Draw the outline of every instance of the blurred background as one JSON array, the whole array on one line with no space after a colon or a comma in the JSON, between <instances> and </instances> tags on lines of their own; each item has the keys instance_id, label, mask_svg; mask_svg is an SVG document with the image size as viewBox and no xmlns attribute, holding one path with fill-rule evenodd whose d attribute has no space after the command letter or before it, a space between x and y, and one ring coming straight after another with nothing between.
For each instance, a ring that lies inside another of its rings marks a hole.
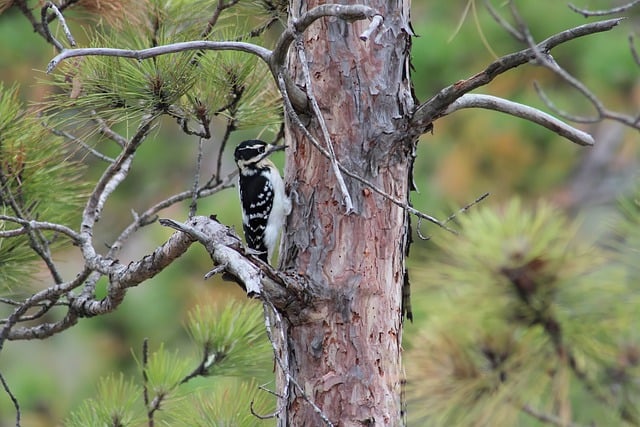
<instances>
[{"instance_id":1,"label":"blurred background","mask_svg":"<svg viewBox=\"0 0 640 427\"><path fill-rule=\"evenodd\" d=\"M580 234L595 241L616 218L618 198L628 195L637 186L640 145L639 132L610 121L577 126L595 136L597 146L588 148L578 146L543 128L519 119L486 110L462 110L435 122L434 133L421 137L414 177L419 191L411 195L415 208L442 219L488 191L491 196L481 204L498 206L517 195L526 206L542 199L580 221ZM239 287L216 278L202 280L212 266L206 252L196 245L160 275L129 292L123 304L112 314L82 321L74 328L45 341L8 342L0 357L0 364L21 402L26 426L55 425L86 398L94 395L97 379L115 370L138 376L136 360L145 337L152 347L191 348L184 327L187 312L199 303L223 306L228 299L245 299ZM413 80L418 100L425 101L443 87L474 75L499 56L525 48L492 19L482 2L414 0L411 18L416 35L412 48ZM131 221L130 209L141 209L172 194L190 188L198 150L197 138L185 137L173 120L166 119L139 151L131 174L109 203L98 230L106 244ZM640 67L633 60L627 36L640 34L640 7L626 13L627 19L610 32L580 38L553 50L554 59L592 90L609 109L637 115L640 98ZM0 79L7 85L20 82L20 96L27 104L42 100L52 88L45 83L52 79L43 72L55 50L34 33L28 21L14 8L0 14ZM505 74L477 92L503 97L549 111L532 86L535 80L558 107L575 115L588 116L595 114L589 102L547 70L527 64ZM415 236L409 262L412 280L414 322L405 324L405 348L411 349L430 312L426 262L439 250L432 242ZM536 41L588 21L561 2L548 0L516 3ZM215 214L220 221L241 230L240 211L235 189L227 189L198 203L198 214ZM163 242L172 232L154 223L138 235L121 260L148 252ZM205 143L203 177L213 172L224 124L213 123L214 137ZM96 24L90 15L70 11L65 15L80 45L84 42L82 27ZM14 425L13 407L7 396L0 392L0 426ZM189 212L187 202L161 212L161 216L183 221ZM56 254L56 259L74 273L78 267L74 252ZM599 9L612 7L615 1L575 1L577 6ZM254 136L263 129L250 129L235 133L229 147ZM422 224L422 234L435 237L444 232L430 224ZM225 152L224 170L234 171L231 149ZM281 29L275 28L267 36L272 37ZM507 17L507 8L497 8ZM274 137L267 131L263 139Z\"/></svg>"}]
</instances>

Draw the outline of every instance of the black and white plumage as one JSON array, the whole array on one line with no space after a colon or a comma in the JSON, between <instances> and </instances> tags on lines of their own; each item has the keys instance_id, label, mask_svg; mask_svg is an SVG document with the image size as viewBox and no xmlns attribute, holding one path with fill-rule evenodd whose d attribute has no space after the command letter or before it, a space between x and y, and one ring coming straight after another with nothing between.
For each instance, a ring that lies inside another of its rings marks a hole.
<instances>
[{"instance_id":1,"label":"black and white plumage","mask_svg":"<svg viewBox=\"0 0 640 427\"><path fill-rule=\"evenodd\" d=\"M239 190L241 203L243 226L246 242L249 247L258 252L261 259L265 262L269 262L274 251L278 236L291 209L290 199L286 196L283 181L277 168L267 157L274 152L285 148L282 146L274 146L259 140L248 140L239 144L234 153L235 160L239 170Z\"/></svg>"}]
</instances>

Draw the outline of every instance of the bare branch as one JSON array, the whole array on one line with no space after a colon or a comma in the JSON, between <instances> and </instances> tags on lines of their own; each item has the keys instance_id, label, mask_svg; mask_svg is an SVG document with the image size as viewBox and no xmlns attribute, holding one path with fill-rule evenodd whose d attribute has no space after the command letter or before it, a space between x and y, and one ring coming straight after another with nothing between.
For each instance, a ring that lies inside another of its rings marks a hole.
<instances>
[{"instance_id":1,"label":"bare branch","mask_svg":"<svg viewBox=\"0 0 640 427\"><path fill-rule=\"evenodd\" d=\"M183 233L176 233L152 253L135 262L129 264L125 266L117 261L112 260L95 255L85 260L93 269L109 275L110 282L108 286L106 297L101 300L95 300L92 296L85 293L71 301L71 306L75 312L82 316L87 317L103 314L113 311L123 300L128 289L137 285L155 276L179 257L183 255L194 241L192 237ZM205 218L208 222L212 221Z\"/></svg>"},{"instance_id":2,"label":"bare branch","mask_svg":"<svg viewBox=\"0 0 640 427\"><path fill-rule=\"evenodd\" d=\"M602 16L620 13L624 12L628 10L634 6L640 4L640 0L635 0L627 4L614 8L603 10L599 10L593 11L586 9L582 9L570 3L568 5L569 8L575 12L579 13L585 17L585 18L595 16Z\"/></svg>"},{"instance_id":3,"label":"bare branch","mask_svg":"<svg viewBox=\"0 0 640 427\"><path fill-rule=\"evenodd\" d=\"M196 159L196 168L194 174L192 190L192 198L189 209L189 218L195 216L197 209L197 205L199 184L201 171L203 146L203 139L201 136L198 140L198 151Z\"/></svg>"},{"instance_id":4,"label":"bare branch","mask_svg":"<svg viewBox=\"0 0 640 427\"><path fill-rule=\"evenodd\" d=\"M166 219L160 220L160 224L181 231L173 235L192 241L197 240L206 248L215 265L227 265L226 271L238 279L245 286L248 296L257 296L262 294L261 278L262 274L259 268L236 250L231 247L242 247L241 242L237 236L230 233L229 229L216 221L202 217L194 217L187 224L182 224L175 221Z\"/></svg>"},{"instance_id":5,"label":"bare branch","mask_svg":"<svg viewBox=\"0 0 640 427\"><path fill-rule=\"evenodd\" d=\"M52 9L59 21L63 28L63 30L68 41L71 46L75 47L76 43L67 25L63 15L56 5L49 1L47 1L44 5L41 10L41 19L42 25L46 39L52 43L60 53L64 48L60 42L56 39L55 39L51 33L48 25L49 21L47 15L48 9Z\"/></svg>"},{"instance_id":6,"label":"bare branch","mask_svg":"<svg viewBox=\"0 0 640 427\"><path fill-rule=\"evenodd\" d=\"M231 0L227 3L223 0L218 0L216 7L213 14L207 23L205 30L201 33L201 38L207 38L215 26L222 12L223 11L237 4L239 0Z\"/></svg>"},{"instance_id":7,"label":"bare branch","mask_svg":"<svg viewBox=\"0 0 640 427\"><path fill-rule=\"evenodd\" d=\"M30 230L46 230L53 231L64 234L68 237L75 243L79 243L81 239L80 235L70 228L63 225L54 223L39 221L22 219L17 217L0 214L0 220L12 222L23 226L23 230L22 235ZM0 234L0 237L12 237L3 235ZM13 232L18 230L11 230L7 232Z\"/></svg>"},{"instance_id":8,"label":"bare branch","mask_svg":"<svg viewBox=\"0 0 640 427\"><path fill-rule=\"evenodd\" d=\"M42 233L40 229L25 227L29 240L29 244L35 253L40 257L47 267L55 283L60 284L63 280L51 256L50 250L49 241ZM27 221L30 215L28 209L24 209L21 203L17 199L11 191L6 178L0 167L0 190L4 203L12 209L15 214L17 219Z\"/></svg>"},{"instance_id":9,"label":"bare branch","mask_svg":"<svg viewBox=\"0 0 640 427\"><path fill-rule=\"evenodd\" d=\"M0 373L0 383L2 384L3 388L9 397L13 404L16 412L16 427L20 427L21 419L21 411L19 403L17 399L10 389L2 373Z\"/></svg>"},{"instance_id":10,"label":"bare branch","mask_svg":"<svg viewBox=\"0 0 640 427\"><path fill-rule=\"evenodd\" d=\"M114 163L116 160L100 152L92 147L86 143L81 139L73 135L68 132L49 127L44 125L47 129L55 135L63 137L80 146L86 151L95 157L99 159L108 163Z\"/></svg>"},{"instance_id":11,"label":"bare branch","mask_svg":"<svg viewBox=\"0 0 640 427\"><path fill-rule=\"evenodd\" d=\"M135 216L134 220L130 225L126 227L111 245L107 257L114 257L121 248L126 240L135 232L142 227L152 223L157 219L157 213L168 207L192 197L192 190L181 192L155 204L142 213ZM199 198L206 197L216 193L224 189L232 187L234 178L237 173L237 168L224 179L224 180L213 186L211 185L212 181L199 188L197 192Z\"/></svg>"},{"instance_id":12,"label":"bare branch","mask_svg":"<svg viewBox=\"0 0 640 427\"><path fill-rule=\"evenodd\" d=\"M47 67L47 73L51 73L61 61L72 57L85 56L105 56L129 58L142 60L168 54L194 50L229 50L240 51L256 55L268 64L271 55L271 51L263 47L254 44L243 42L229 42L225 41L221 42L207 41L188 41L159 46L140 50L136 50L109 48L87 48L67 49L60 53L50 61Z\"/></svg>"},{"instance_id":13,"label":"bare branch","mask_svg":"<svg viewBox=\"0 0 640 427\"><path fill-rule=\"evenodd\" d=\"M86 280L90 273L89 269L85 267L72 281L58 284L42 290L34 294L21 303L7 319L0 333L0 350L2 350L4 343L6 339L14 340L25 339L44 338L50 336L75 324L77 320L77 316L70 310L64 319L55 323L50 323L29 328L22 328L15 330L11 329L24 318L25 313L31 308L39 305L44 301L57 301L61 296L66 294L79 286Z\"/></svg>"},{"instance_id":14,"label":"bare branch","mask_svg":"<svg viewBox=\"0 0 640 427\"><path fill-rule=\"evenodd\" d=\"M596 95L592 92L578 79L573 76L558 64L552 56L546 51L542 51L535 42L528 27L519 14L515 5L511 3L512 14L518 23L521 32L535 56L535 63L548 69L558 76L584 96L592 105L597 112L597 116L591 119L586 119L582 118L578 120L587 123L597 122L606 119L618 121L632 128L640 129L640 118L636 118L609 110L604 105ZM556 109L556 113L569 120L577 118L575 116L563 114ZM538 93L543 93L538 87ZM553 104L547 101L548 106ZM548 100L547 96L542 98Z\"/></svg>"},{"instance_id":15,"label":"bare branch","mask_svg":"<svg viewBox=\"0 0 640 427\"><path fill-rule=\"evenodd\" d=\"M456 212L450 215L444 222L445 224L451 221L457 217L457 216L462 214L466 212L473 207L481 202L485 199L490 195L489 193L485 193L480 196L481 197L476 198L473 202L469 203L461 208Z\"/></svg>"},{"instance_id":16,"label":"bare branch","mask_svg":"<svg viewBox=\"0 0 640 427\"><path fill-rule=\"evenodd\" d=\"M111 129L104 119L98 116L96 110L91 112L92 119L98 126L98 131L104 136L115 142L123 149L127 144L127 139Z\"/></svg>"},{"instance_id":17,"label":"bare branch","mask_svg":"<svg viewBox=\"0 0 640 427\"><path fill-rule=\"evenodd\" d=\"M411 120L411 126L418 135L428 131L433 121L440 117L452 103L463 95L490 82L499 75L513 68L537 59L537 52L547 53L556 46L577 38L600 32L608 31L618 25L621 19L611 19L587 24L566 30L550 37L536 45L535 49L529 48L504 56L493 62L481 72L464 80L459 81L443 89L430 99L417 108Z\"/></svg>"},{"instance_id":18,"label":"bare branch","mask_svg":"<svg viewBox=\"0 0 640 427\"><path fill-rule=\"evenodd\" d=\"M523 35L516 29L506 20L497 12L489 0L484 0L485 7L486 7L489 13L496 22L502 27L513 37L517 40L521 42L525 42Z\"/></svg>"},{"instance_id":19,"label":"bare branch","mask_svg":"<svg viewBox=\"0 0 640 427\"><path fill-rule=\"evenodd\" d=\"M593 137L587 133L579 130L538 109L525 105L494 96L478 94L465 94L452 103L445 111L443 115L447 115L464 108L482 108L501 112L531 121L540 125L562 136L579 145L586 146L590 146L594 144Z\"/></svg>"},{"instance_id":20,"label":"bare branch","mask_svg":"<svg viewBox=\"0 0 640 427\"><path fill-rule=\"evenodd\" d=\"M107 198L126 177L134 155L137 149L144 140L151 128L153 122L157 117L153 115L149 115L143 118L136 133L120 154L114 163L110 164L96 184L93 191L88 200L82 215L81 234L84 244L81 246L85 260L96 259L95 251L92 245L92 234L95 223L99 218Z\"/></svg>"},{"instance_id":21,"label":"bare branch","mask_svg":"<svg viewBox=\"0 0 640 427\"><path fill-rule=\"evenodd\" d=\"M373 34L373 33L377 32L380 26L382 25L383 21L383 17L380 15L375 15L372 19L370 24L368 28L362 33L361 33L359 37L361 40L366 42Z\"/></svg>"}]
</instances>

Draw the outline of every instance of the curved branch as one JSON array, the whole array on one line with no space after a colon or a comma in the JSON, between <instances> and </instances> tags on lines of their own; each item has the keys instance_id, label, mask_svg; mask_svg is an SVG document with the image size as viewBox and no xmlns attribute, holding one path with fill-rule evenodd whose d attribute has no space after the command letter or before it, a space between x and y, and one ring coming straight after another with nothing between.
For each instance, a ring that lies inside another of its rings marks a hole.
<instances>
[{"instance_id":1,"label":"curved branch","mask_svg":"<svg viewBox=\"0 0 640 427\"><path fill-rule=\"evenodd\" d=\"M7 221L22 225L22 229L4 231L0 232L0 237L13 237L13 236L27 233L31 230L46 230L58 232L63 234L70 238L75 243L79 243L81 239L80 235L70 228L60 224L24 219L12 216L4 215L0 215L0 221Z\"/></svg>"},{"instance_id":2,"label":"curved branch","mask_svg":"<svg viewBox=\"0 0 640 427\"><path fill-rule=\"evenodd\" d=\"M250 43L225 41L221 42L213 41L190 41L174 43L140 50L135 50L111 48L86 48L68 49L55 56L48 64L46 72L51 73L61 61L72 57L85 56L104 56L121 57L142 60L173 53L196 50L229 50L240 51L256 55L268 64L271 53L269 49Z\"/></svg>"},{"instance_id":3,"label":"curved branch","mask_svg":"<svg viewBox=\"0 0 640 427\"><path fill-rule=\"evenodd\" d=\"M41 18L42 26L44 33L46 39L53 44L55 48L59 51L63 51L64 48L60 42L52 35L48 24L49 22L47 14L49 8L53 10L63 28L63 30L68 41L71 46L75 47L76 43L64 18L64 17L58 7L50 1L47 1L44 5L41 10Z\"/></svg>"},{"instance_id":4,"label":"curved branch","mask_svg":"<svg viewBox=\"0 0 640 427\"><path fill-rule=\"evenodd\" d=\"M307 12L297 19L292 20L289 26L280 36L273 51L252 43L232 41L192 41L175 43L139 50L108 48L81 48L64 50L60 44L56 42L56 47L62 51L49 62L46 72L51 73L61 61L72 57L85 56L106 56L130 58L140 60L147 59L167 54L195 50L199 51L208 50L232 50L245 52L257 56L267 64L275 81L284 65L289 47L297 35L303 32L314 22L322 17L333 16L349 21L372 19L370 30L365 31L367 37L381 24L380 18L373 18L380 15L373 9L363 5L351 5L325 4L316 7ZM286 75L285 79L292 102L298 111L305 111L307 107L307 99L305 93L294 84L290 76Z\"/></svg>"},{"instance_id":5,"label":"curved branch","mask_svg":"<svg viewBox=\"0 0 640 427\"><path fill-rule=\"evenodd\" d=\"M568 4L568 7L575 12L580 14L584 16L585 18L595 16L603 16L608 15L625 12L627 10L638 4L640 4L640 0L635 0L625 5L604 10L593 10L583 9L579 8L571 3Z\"/></svg>"},{"instance_id":6,"label":"curved branch","mask_svg":"<svg viewBox=\"0 0 640 427\"><path fill-rule=\"evenodd\" d=\"M444 112L443 116L464 108L482 108L501 112L527 120L538 124L579 145L586 146L590 146L594 145L594 138L589 134L579 130L538 109L525 105L494 96L479 94L465 94L452 103Z\"/></svg>"},{"instance_id":7,"label":"curved branch","mask_svg":"<svg viewBox=\"0 0 640 427\"><path fill-rule=\"evenodd\" d=\"M587 24L566 30L550 37L536 45L535 48L529 48L504 56L493 62L481 72L464 80L459 81L443 89L430 99L417 108L411 120L411 125L415 133L419 135L427 131L433 121L440 117L452 103L463 95L479 87L486 85L499 75L513 68L537 59L540 52L547 53L556 46L579 37L610 30L619 24L622 18L617 18Z\"/></svg>"}]
</instances>

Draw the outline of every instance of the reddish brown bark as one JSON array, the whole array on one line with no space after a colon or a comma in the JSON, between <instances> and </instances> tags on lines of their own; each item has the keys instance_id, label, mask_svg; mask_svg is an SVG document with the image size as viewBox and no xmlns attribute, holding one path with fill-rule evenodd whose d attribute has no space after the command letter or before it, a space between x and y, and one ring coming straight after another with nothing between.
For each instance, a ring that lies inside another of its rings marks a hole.
<instances>
[{"instance_id":1,"label":"reddish brown bark","mask_svg":"<svg viewBox=\"0 0 640 427\"><path fill-rule=\"evenodd\" d=\"M282 268L294 271L325 290L328 296L315 298L302 312L286 313L291 374L332 423L342 426L393 426L402 424L401 407L402 366L401 361L401 290L404 279L404 261L407 242L408 218L404 211L356 181L345 176L355 209L354 213L346 214L342 196L329 161L290 125L287 137L288 149L285 180L291 191L294 207L283 237ZM407 200L414 142L405 131L413 104L407 72L410 37L408 33L408 2L374 0L367 3L384 17L384 26L366 43L357 37L367 28L369 21L350 23L330 18L318 20L303 35L313 88L327 124L338 160L351 170L399 200ZM301 394L293 391L281 416L280 425L301 426L322 426L321 418ZM292 47L289 57L291 73L298 84L304 88L304 79L296 50ZM301 13L317 5L317 0L294 0L291 9ZM324 142L317 121L313 119L309 127L318 140Z\"/></svg>"}]
</instances>

